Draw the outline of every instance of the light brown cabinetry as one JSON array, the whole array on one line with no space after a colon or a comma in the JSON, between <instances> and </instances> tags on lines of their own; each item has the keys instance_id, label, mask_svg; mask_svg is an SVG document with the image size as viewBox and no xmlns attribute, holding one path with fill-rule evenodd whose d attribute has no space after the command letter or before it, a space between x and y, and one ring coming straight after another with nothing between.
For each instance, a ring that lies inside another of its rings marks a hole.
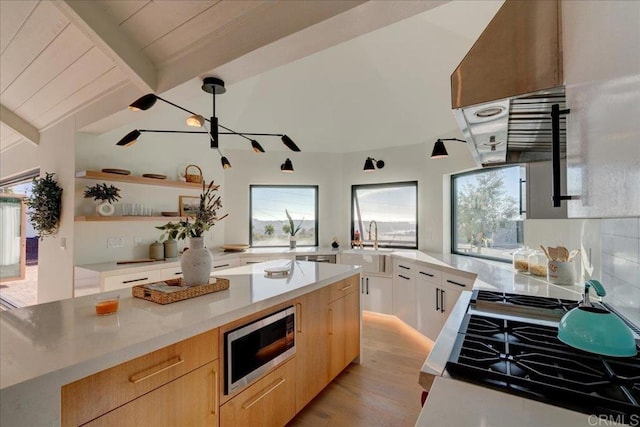
<instances>
[{"instance_id":1,"label":"light brown cabinetry","mask_svg":"<svg viewBox=\"0 0 640 427\"><path fill-rule=\"evenodd\" d=\"M305 295L296 300L296 309L297 313L296 326L296 374L297 378L296 385L296 411L300 410L318 394L329 382L328 373L328 355L327 338L328 334L327 319L327 309L329 290L321 289Z\"/></svg>"},{"instance_id":2,"label":"light brown cabinetry","mask_svg":"<svg viewBox=\"0 0 640 427\"><path fill-rule=\"evenodd\" d=\"M227 402L221 408L220 423L221 427L257 426L272 427L282 427L296 414L295 400L296 386L296 366L294 357L280 366L276 369L262 378Z\"/></svg>"},{"instance_id":3,"label":"light brown cabinetry","mask_svg":"<svg viewBox=\"0 0 640 427\"><path fill-rule=\"evenodd\" d=\"M357 285L357 275L334 285L336 289L343 289L344 295L339 295L340 297L330 302L328 306L328 342L329 350L328 363L329 381L334 378L352 361L359 355L359 349L360 345L359 338L360 313L359 300L359 293L355 292Z\"/></svg>"},{"instance_id":4,"label":"light brown cabinetry","mask_svg":"<svg viewBox=\"0 0 640 427\"><path fill-rule=\"evenodd\" d=\"M216 384L218 380L218 365L215 361L207 364L108 413L90 422L86 426L97 427L102 426L135 427L146 425L157 427L189 426L218 427L218 400Z\"/></svg>"},{"instance_id":5,"label":"light brown cabinetry","mask_svg":"<svg viewBox=\"0 0 640 427\"><path fill-rule=\"evenodd\" d=\"M61 391L62 407L62 426L77 426L88 422L104 414L145 395L151 391L166 386L182 376L218 359L218 330L212 330L161 349L63 386ZM193 384L202 384L203 378L193 378L189 380ZM158 400L164 399L164 392L157 392ZM184 386L178 384L171 387L179 389ZM208 376L208 373L195 375L199 377Z\"/></svg>"}]
</instances>

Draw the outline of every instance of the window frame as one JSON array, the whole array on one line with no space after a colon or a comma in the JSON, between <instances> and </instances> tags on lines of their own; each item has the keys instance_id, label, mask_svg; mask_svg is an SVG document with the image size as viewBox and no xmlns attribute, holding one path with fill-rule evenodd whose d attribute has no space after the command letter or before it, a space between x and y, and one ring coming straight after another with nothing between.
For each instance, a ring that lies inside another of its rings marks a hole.
<instances>
[{"instance_id":1,"label":"window frame","mask_svg":"<svg viewBox=\"0 0 640 427\"><path fill-rule=\"evenodd\" d=\"M350 220L350 233L351 239L355 231L355 220L354 218L355 214L354 209L356 190L360 189L377 188L385 188L402 187L412 185L415 187L415 209L416 237L414 246L402 245L378 245L382 248L407 249L419 249L419 204L418 180L413 180L411 181L406 181L385 183L355 184L351 186L351 198L350 202L351 206L350 211L351 211ZM364 244L364 236L362 236L363 246L373 246Z\"/></svg>"},{"instance_id":2,"label":"window frame","mask_svg":"<svg viewBox=\"0 0 640 427\"><path fill-rule=\"evenodd\" d=\"M521 164L509 164L506 165L477 169L470 171L455 174L451 174L450 179L450 253L456 255L489 260L506 263L512 263L511 259L501 258L468 252L459 252L456 247L457 237L456 231L457 227L455 222L457 205L455 202L456 190L455 179L461 177L483 173L493 170L510 168L515 167L523 168ZM521 216L525 213L522 209L522 201L523 197L522 186L522 178L519 181L519 192L520 200L518 203L518 208ZM523 220L520 220L521 225L519 225L520 230L517 230L517 236L520 236L522 241L524 241L524 233ZM515 242L521 244L520 242Z\"/></svg>"},{"instance_id":3,"label":"window frame","mask_svg":"<svg viewBox=\"0 0 640 427\"><path fill-rule=\"evenodd\" d=\"M313 244L309 245L303 245L297 244L297 247L311 247L318 246L319 238L319 185L295 185L279 184L275 185L259 184L250 184L249 199L249 244L251 248L280 248L289 247L289 245L254 246L253 241L252 224L253 216L252 218L253 208L253 188L270 188L277 189L302 188L313 189L315 193L314 195L315 213L315 221L314 225L315 229L315 239Z\"/></svg>"}]
</instances>

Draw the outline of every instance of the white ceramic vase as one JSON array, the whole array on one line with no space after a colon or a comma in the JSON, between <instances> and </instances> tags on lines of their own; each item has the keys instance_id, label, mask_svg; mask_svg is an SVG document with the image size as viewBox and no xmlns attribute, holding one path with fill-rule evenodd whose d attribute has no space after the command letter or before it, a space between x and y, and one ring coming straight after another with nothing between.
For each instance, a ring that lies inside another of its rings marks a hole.
<instances>
[{"instance_id":1,"label":"white ceramic vase","mask_svg":"<svg viewBox=\"0 0 640 427\"><path fill-rule=\"evenodd\" d=\"M115 207L110 203L106 201L103 201L97 205L96 208L96 213L100 216L111 216L113 215L115 211Z\"/></svg>"},{"instance_id":2,"label":"white ceramic vase","mask_svg":"<svg viewBox=\"0 0 640 427\"><path fill-rule=\"evenodd\" d=\"M191 237L189 241L189 249L183 253L180 261L185 284L188 286L196 286L208 283L211 272L212 262L212 253L204 246L204 237Z\"/></svg>"}]
</instances>

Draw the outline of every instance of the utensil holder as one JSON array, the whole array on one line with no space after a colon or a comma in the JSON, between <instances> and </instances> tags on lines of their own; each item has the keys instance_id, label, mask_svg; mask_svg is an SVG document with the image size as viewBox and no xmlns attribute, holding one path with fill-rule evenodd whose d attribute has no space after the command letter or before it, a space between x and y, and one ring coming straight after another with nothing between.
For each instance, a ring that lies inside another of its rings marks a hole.
<instances>
[{"instance_id":1,"label":"utensil holder","mask_svg":"<svg viewBox=\"0 0 640 427\"><path fill-rule=\"evenodd\" d=\"M548 263L548 275L547 277L549 282L554 284L561 285L573 285L575 281L575 277L576 275L574 263L570 261L567 262L561 261L550 260Z\"/></svg>"},{"instance_id":2,"label":"utensil holder","mask_svg":"<svg viewBox=\"0 0 640 427\"><path fill-rule=\"evenodd\" d=\"M193 165L188 165L185 169L185 176L186 182L197 183L202 183L203 181L203 175L202 171L200 167L192 164ZM193 168L192 167L197 169L199 173L200 174L190 174L189 172L189 168Z\"/></svg>"}]
</instances>

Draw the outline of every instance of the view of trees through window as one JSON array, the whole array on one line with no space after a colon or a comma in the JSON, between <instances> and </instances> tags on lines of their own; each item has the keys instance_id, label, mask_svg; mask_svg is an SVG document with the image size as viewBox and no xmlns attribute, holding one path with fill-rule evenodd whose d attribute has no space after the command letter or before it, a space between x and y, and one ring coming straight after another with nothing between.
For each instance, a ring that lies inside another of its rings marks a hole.
<instances>
[{"instance_id":1,"label":"view of trees through window","mask_svg":"<svg viewBox=\"0 0 640 427\"><path fill-rule=\"evenodd\" d=\"M250 243L252 247L288 246L291 232L290 226L287 216L288 211L296 230L297 246L314 246L318 244L317 224L318 202L318 186L274 186L252 185L250 189L250 214L251 228Z\"/></svg>"},{"instance_id":2,"label":"view of trees through window","mask_svg":"<svg viewBox=\"0 0 640 427\"><path fill-rule=\"evenodd\" d=\"M358 230L365 245L373 245L375 225L377 226L379 246L410 248L417 248L417 181L396 183L359 185L352 186L352 236ZM368 235L371 228L371 236Z\"/></svg>"},{"instance_id":3,"label":"view of trees through window","mask_svg":"<svg viewBox=\"0 0 640 427\"><path fill-rule=\"evenodd\" d=\"M521 246L523 240L522 229L522 217L520 213L520 188L521 166L511 166L509 167L486 169L452 176L452 252L462 254L504 260L511 260L511 254L515 248Z\"/></svg>"}]
</instances>

